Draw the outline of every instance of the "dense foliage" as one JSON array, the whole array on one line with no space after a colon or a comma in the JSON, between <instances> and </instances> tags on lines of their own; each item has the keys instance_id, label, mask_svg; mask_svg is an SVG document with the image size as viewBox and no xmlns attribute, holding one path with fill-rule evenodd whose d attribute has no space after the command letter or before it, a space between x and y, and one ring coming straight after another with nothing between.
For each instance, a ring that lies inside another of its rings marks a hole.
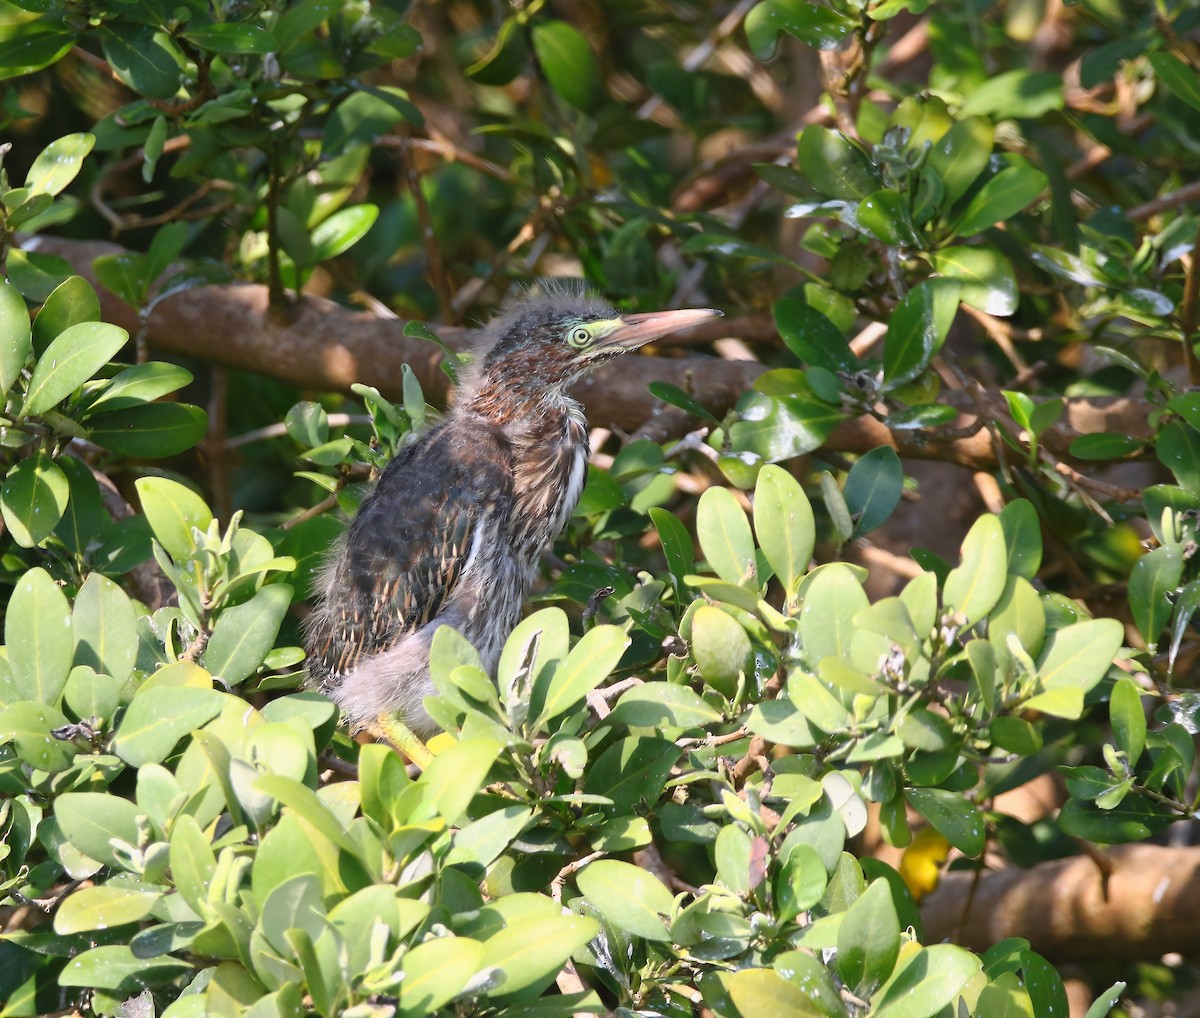
<instances>
[{"instance_id":1,"label":"dense foliage","mask_svg":"<svg viewBox=\"0 0 1200 1018\"><path fill-rule=\"evenodd\" d=\"M1068 1014L1067 988L1037 923L994 945L969 932L971 903L990 872L1088 852L1107 881L1111 846L1187 832L1194 818L1200 453L1194 152L1200 143L1199 8L1191 2L865 0L491 5L315 0L227 5L0 1L0 153L0 355L4 632L0 671L0 1017L52 1013L495 1015L935 1016ZM387 747L353 741L324 697L304 690L300 626L314 571L375 470L426 424L461 363L456 327L540 272L575 273L632 310L704 301L729 314L716 353L761 362L750 389L717 406L664 366L640 420L602 420L586 491L493 678L453 630L439 630L432 654L438 756L419 776ZM381 394L367 366L350 394L310 391L221 365L225 337L183 320L183 340L156 327L156 310L196 290L219 304L240 280L265 285L275 323L318 293L421 321L404 332L437 353L445 373L424 389L411 369ZM1098 1018L1185 994L1194 974L1150 947L1113 942L1064 954L1120 961L1076 976ZM922 902L950 869L974 872L957 926L927 937ZM1037 815L1009 813L1004 799L1043 780L1063 794ZM945 487L983 495L955 516L925 506ZM138 334L110 322L123 300Z\"/></svg>"}]
</instances>

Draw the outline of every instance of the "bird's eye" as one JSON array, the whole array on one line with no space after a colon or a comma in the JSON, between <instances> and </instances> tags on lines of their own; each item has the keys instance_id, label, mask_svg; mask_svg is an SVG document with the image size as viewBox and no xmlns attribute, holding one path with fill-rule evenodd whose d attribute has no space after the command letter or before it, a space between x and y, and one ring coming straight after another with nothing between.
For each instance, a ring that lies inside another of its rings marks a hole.
<instances>
[{"instance_id":1,"label":"bird's eye","mask_svg":"<svg viewBox=\"0 0 1200 1018\"><path fill-rule=\"evenodd\" d=\"M569 343L573 346L581 348L586 346L590 343L591 339L590 333L584 328L577 328L572 330L568 338Z\"/></svg>"}]
</instances>

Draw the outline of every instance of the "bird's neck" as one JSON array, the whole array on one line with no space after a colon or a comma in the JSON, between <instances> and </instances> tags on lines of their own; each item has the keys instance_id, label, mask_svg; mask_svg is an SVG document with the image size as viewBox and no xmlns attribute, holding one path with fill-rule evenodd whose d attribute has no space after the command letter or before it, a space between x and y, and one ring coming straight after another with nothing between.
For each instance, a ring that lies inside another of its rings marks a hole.
<instances>
[{"instance_id":1,"label":"bird's neck","mask_svg":"<svg viewBox=\"0 0 1200 1018\"><path fill-rule=\"evenodd\" d=\"M524 431L538 426L537 422L581 415L581 406L560 387L549 387L521 378L508 378L501 380L485 375L465 387L451 413L467 417L480 418L493 426L508 431Z\"/></svg>"}]
</instances>

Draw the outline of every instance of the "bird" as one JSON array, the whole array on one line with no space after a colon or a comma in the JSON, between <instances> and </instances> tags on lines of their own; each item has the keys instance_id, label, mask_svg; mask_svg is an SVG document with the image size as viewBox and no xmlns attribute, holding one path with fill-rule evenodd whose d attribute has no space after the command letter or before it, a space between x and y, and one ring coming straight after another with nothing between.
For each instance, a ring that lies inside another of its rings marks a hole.
<instances>
[{"instance_id":1,"label":"bird","mask_svg":"<svg viewBox=\"0 0 1200 1018\"><path fill-rule=\"evenodd\" d=\"M709 308L623 314L582 285L547 280L507 303L484 328L473 359L443 420L393 456L326 559L306 626L309 685L335 700L350 728L389 742L420 767L432 758L424 742L438 730L422 703L434 690L429 673L430 646L438 627L451 625L475 646L488 673L493 674L505 641L518 622L542 555L566 525L583 491L588 455L588 428L581 404L569 394L570 386L592 369L667 334L697 325L722 313Z\"/></svg>"}]
</instances>

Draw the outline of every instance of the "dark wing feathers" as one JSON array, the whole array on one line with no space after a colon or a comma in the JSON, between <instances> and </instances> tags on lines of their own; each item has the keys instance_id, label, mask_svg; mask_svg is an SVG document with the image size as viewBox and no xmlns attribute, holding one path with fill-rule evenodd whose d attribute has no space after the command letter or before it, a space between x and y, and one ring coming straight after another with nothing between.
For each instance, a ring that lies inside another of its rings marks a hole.
<instances>
[{"instance_id":1,"label":"dark wing feathers","mask_svg":"<svg viewBox=\"0 0 1200 1018\"><path fill-rule=\"evenodd\" d=\"M478 527L504 513L510 501L511 473L507 443L490 429L467 435L464 428L445 424L404 450L390 464L348 528L346 539L330 572L331 589L310 638L311 663L327 683L352 669L360 657L378 653L437 616L445 607L467 562Z\"/></svg>"}]
</instances>

